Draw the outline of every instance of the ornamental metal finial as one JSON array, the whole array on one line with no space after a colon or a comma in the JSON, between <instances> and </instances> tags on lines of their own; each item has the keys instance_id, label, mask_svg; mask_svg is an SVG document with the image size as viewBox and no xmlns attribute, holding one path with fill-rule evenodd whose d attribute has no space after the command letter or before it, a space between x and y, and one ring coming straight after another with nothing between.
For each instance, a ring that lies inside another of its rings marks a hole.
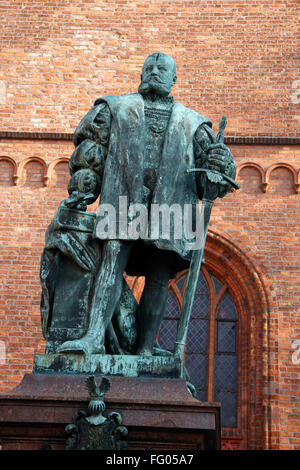
<instances>
[{"instance_id":1,"label":"ornamental metal finial","mask_svg":"<svg viewBox=\"0 0 300 470\"><path fill-rule=\"evenodd\" d=\"M120 413L112 412L106 417L102 415L106 408L104 401L105 394L110 389L110 381L106 378L102 378L98 388L94 376L90 376L85 383L91 399L88 405L89 415L84 411L76 412L73 418L73 423L66 426L66 431L69 435L66 445L66 450L123 450L127 447L127 443L123 440L128 434L126 427L121 426L122 420Z\"/></svg>"}]
</instances>

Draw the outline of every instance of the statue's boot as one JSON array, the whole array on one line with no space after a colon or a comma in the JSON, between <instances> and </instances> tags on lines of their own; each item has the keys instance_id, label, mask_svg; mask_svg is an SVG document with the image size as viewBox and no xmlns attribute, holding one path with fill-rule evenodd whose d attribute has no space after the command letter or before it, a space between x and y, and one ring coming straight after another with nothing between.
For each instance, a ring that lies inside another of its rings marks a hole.
<instances>
[{"instance_id":1,"label":"statue's boot","mask_svg":"<svg viewBox=\"0 0 300 470\"><path fill-rule=\"evenodd\" d=\"M103 257L101 262L99 271L95 280L93 297L90 312L90 321L87 333L80 339L64 342L57 350L57 352L68 352L88 354L105 354L105 348L104 344L105 338L105 333L120 299L122 290L123 274L130 250L130 245L120 241L109 241L104 245L103 252Z\"/></svg>"},{"instance_id":2,"label":"statue's boot","mask_svg":"<svg viewBox=\"0 0 300 470\"><path fill-rule=\"evenodd\" d=\"M140 303L139 314L139 328L137 354L149 356L153 355L153 352L157 353L157 350L153 348L156 344L156 338L159 331L162 320L164 316L168 294L168 289L169 273L162 269L158 276L152 277L148 280L146 276L144 289Z\"/></svg>"},{"instance_id":3,"label":"statue's boot","mask_svg":"<svg viewBox=\"0 0 300 470\"><path fill-rule=\"evenodd\" d=\"M87 334L81 338L76 340L67 341L57 348L57 353L66 352L77 354L105 354L105 349L104 345L99 342L94 336Z\"/></svg>"}]
</instances>

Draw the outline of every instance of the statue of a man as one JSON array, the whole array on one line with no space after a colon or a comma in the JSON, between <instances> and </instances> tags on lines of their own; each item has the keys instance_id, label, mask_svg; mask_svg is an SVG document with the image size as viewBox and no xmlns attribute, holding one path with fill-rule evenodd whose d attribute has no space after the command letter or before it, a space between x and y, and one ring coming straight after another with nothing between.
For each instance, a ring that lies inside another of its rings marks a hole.
<instances>
[{"instance_id":1,"label":"statue of a man","mask_svg":"<svg viewBox=\"0 0 300 470\"><path fill-rule=\"evenodd\" d=\"M134 204L142 204L150 210L150 205L177 204L182 208L187 205L197 208L203 193L201 177L185 173L189 169L199 167L213 169L231 178L235 178L235 163L229 150L223 143L216 143L216 137L210 120L174 101L170 94L172 86L176 83L176 64L170 56L162 53L154 53L147 58L144 64L138 93L119 96L109 96L97 99L94 106L82 120L74 134L75 149L70 162L71 171L84 160L90 169L94 167L102 181L101 188L100 207L110 203L120 214L119 197L126 197L127 208ZM88 330L81 339L64 342L57 351L77 352L89 354L105 353L104 343L106 331L119 302L122 286L123 274L145 276L145 285L138 309L138 328L136 354L152 355L156 338L164 315L168 293L168 281L180 271L189 267L191 252L184 234L180 239L165 239L160 235L153 239L145 239L128 236L110 235L107 239L99 229L100 218L99 211L95 234L97 238L104 238L100 268L95 281ZM219 197L223 197L232 188L223 180L219 185ZM132 221L129 216L127 222L128 229Z\"/></svg>"}]
</instances>

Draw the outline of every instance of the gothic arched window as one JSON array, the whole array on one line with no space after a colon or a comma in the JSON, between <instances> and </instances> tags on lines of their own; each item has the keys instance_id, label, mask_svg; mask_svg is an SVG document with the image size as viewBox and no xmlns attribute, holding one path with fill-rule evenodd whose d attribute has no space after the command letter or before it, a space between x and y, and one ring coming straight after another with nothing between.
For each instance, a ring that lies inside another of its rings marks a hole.
<instances>
[{"instance_id":1,"label":"gothic arched window","mask_svg":"<svg viewBox=\"0 0 300 470\"><path fill-rule=\"evenodd\" d=\"M230 295L228 285L222 283L208 272L207 268L203 265L198 282L189 328L185 350L185 361L187 370L190 376L190 381L196 387L197 397L200 401L213 401L221 403L221 419L223 428L235 428L237 424L237 323L237 315L234 303ZM183 271L175 279L170 282L169 294L166 312L160 331L159 342L162 348L173 351L186 283L187 271Z\"/></svg>"}]
</instances>

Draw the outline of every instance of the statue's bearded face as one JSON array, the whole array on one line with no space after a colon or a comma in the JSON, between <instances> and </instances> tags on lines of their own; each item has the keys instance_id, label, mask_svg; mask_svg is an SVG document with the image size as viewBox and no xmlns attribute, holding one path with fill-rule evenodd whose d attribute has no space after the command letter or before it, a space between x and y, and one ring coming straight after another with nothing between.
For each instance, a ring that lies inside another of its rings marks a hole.
<instances>
[{"instance_id":1,"label":"statue's bearded face","mask_svg":"<svg viewBox=\"0 0 300 470\"><path fill-rule=\"evenodd\" d=\"M174 60L168 55L158 53L150 56L145 61L141 77L141 83L138 91L142 94L146 94L153 93L162 96L167 96L171 93L171 88L176 82L176 66Z\"/></svg>"}]
</instances>

